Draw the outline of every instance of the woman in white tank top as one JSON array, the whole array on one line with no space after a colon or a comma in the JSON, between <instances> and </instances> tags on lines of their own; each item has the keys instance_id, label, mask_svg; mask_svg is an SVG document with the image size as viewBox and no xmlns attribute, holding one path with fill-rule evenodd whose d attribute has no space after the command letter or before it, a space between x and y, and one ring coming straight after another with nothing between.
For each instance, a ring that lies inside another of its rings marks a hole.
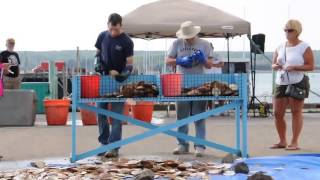
<instances>
[{"instance_id":1,"label":"woman in white tank top","mask_svg":"<svg viewBox=\"0 0 320 180\"><path fill-rule=\"evenodd\" d=\"M299 21L295 20L289 20L285 26L284 30L286 35L287 41L279 46L276 50L273 58L272 69L276 71L276 85L274 91L274 97L273 102L274 106L275 122L280 141L271 147L273 149L285 148L287 150L299 150L298 139L302 129L303 123L303 116L302 112L304 104L304 100L299 100L285 95L285 90L289 84L296 84L305 89L307 93L306 98L307 98L309 91L309 82L304 77L304 73L310 71L314 70L314 59L312 51L308 44L300 40L299 37L302 31L302 27ZM286 130L285 113L288 105L290 106L292 115L292 124L293 136L289 145L287 144L286 135Z\"/></svg>"}]
</instances>

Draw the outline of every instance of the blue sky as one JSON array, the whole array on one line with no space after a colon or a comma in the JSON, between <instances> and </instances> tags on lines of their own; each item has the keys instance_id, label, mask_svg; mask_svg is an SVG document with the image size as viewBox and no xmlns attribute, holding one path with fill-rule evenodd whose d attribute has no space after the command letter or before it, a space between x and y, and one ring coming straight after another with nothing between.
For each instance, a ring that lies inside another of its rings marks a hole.
<instances>
[{"instance_id":1,"label":"blue sky","mask_svg":"<svg viewBox=\"0 0 320 180\"><path fill-rule=\"evenodd\" d=\"M5 49L5 39L9 37L14 37L17 42L16 50L31 50L35 51L56 50L69 50L74 49L78 46L82 49L94 49L94 45L97 35L106 28L107 17L110 13L117 12L123 15L146 3L152 2L155 0L118 0L114 1L100 0L15 0L6 0L1 2L0 20L1 24L0 29L0 49ZM283 27L286 21L290 18L299 19L303 25L303 32L300 38L309 43L313 49L320 49L320 27L318 24L320 1L316 0L195 0L218 8L238 16L251 22L252 33L262 33L266 34L266 47L267 51L273 51L284 39ZM168 48L172 40L156 40L152 41L134 40L135 44L135 50L164 50ZM243 38L239 37L231 40L231 50L240 51L249 49L248 42ZM226 43L224 39L209 39L214 44L215 49L221 51L226 50Z\"/></svg>"}]
</instances>

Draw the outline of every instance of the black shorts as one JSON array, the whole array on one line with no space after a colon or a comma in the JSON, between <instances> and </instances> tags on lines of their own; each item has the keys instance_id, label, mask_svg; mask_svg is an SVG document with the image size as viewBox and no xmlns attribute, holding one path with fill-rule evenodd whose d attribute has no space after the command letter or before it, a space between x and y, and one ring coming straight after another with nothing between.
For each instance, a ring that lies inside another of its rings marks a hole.
<instances>
[{"instance_id":1,"label":"black shorts","mask_svg":"<svg viewBox=\"0 0 320 180\"><path fill-rule=\"evenodd\" d=\"M288 85L278 85L276 84L274 89L273 92L274 97L277 98L287 97L289 96L285 95L285 92ZM297 86L305 90L306 90L306 94L305 98L308 98L310 89L309 78L308 76L304 76L304 77L301 82L294 84Z\"/></svg>"}]
</instances>

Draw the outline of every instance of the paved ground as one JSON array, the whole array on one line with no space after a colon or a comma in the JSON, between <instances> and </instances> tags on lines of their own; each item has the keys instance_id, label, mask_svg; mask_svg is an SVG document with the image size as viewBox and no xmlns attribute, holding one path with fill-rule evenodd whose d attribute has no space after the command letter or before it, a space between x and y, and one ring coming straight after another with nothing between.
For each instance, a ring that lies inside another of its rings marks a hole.
<instances>
[{"instance_id":1,"label":"paved ground","mask_svg":"<svg viewBox=\"0 0 320 180\"><path fill-rule=\"evenodd\" d=\"M71 130L70 126L59 126L53 127L46 126L43 115L38 115L35 127L0 127L0 155L5 156L0 164L0 169L7 167L8 164L14 165L14 162L33 159L41 159L69 157L71 150ZM248 130L249 136L249 150L250 156L281 155L291 153L284 150L270 150L268 147L277 141L277 136L272 118L250 118ZM146 157L177 158L171 154L176 145L176 139L165 135L158 135L139 142L125 146L121 150L122 157ZM235 133L234 118L231 116L226 116L222 117L212 117L207 122L207 139L230 146L234 146ZM320 148L319 143L320 135L319 131L320 125L320 114L312 113L305 113L304 129L301 138L300 145L302 150L293 153L320 153ZM87 150L92 149L98 146L97 139L98 131L97 126L85 126L78 125L78 152L83 152ZM123 132L125 138L145 131L145 129L131 125L125 125ZM175 120L171 114L171 118L166 118L163 113L155 113L153 123L169 123ZM209 149L205 152L207 153L206 160L221 158L225 153L217 150ZM290 114L288 114L288 137L291 137L290 123ZM193 155L187 155L182 157L188 159L193 159ZM193 124L190 129L192 134L194 134Z\"/></svg>"}]
</instances>

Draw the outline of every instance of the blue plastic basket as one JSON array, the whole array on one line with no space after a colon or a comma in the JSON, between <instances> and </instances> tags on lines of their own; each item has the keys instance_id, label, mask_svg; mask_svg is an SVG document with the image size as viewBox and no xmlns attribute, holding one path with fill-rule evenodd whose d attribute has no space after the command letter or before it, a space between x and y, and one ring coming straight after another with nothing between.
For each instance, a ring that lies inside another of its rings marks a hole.
<instances>
[{"instance_id":1,"label":"blue plastic basket","mask_svg":"<svg viewBox=\"0 0 320 180\"><path fill-rule=\"evenodd\" d=\"M118 92L120 91L120 87L123 85L131 83L136 83L140 81L144 81L146 83L152 84L156 84L159 88L160 84L159 86L157 79L157 76L153 75L133 75L135 76L131 76L126 80L120 83L116 81L113 77L109 76L104 76L101 78L100 87L100 94L101 96L112 93Z\"/></svg>"},{"instance_id":2,"label":"blue plastic basket","mask_svg":"<svg viewBox=\"0 0 320 180\"><path fill-rule=\"evenodd\" d=\"M100 101L111 102L124 102L127 98L120 98L110 97L106 98L106 96L120 91L120 87L127 84L136 83L140 81L144 81L145 83L157 85L159 91L159 95L156 97L148 97L134 98L135 100L152 101L186 101L207 100L222 99L229 100L233 100L240 99L243 95L243 85L242 87L243 78L247 74L183 74L182 88L187 88L198 87L206 83L210 83L216 81L229 85L234 83L238 88L238 95L228 96L205 96L183 97L185 96L167 97L163 96L162 91L162 86L160 78L160 75L133 75L123 82L117 82L113 77L109 76L101 76L100 83L100 88L99 92L101 98L87 99L81 98L79 95L81 91L81 86L80 75L77 79L77 83L78 97L79 101L84 102Z\"/></svg>"}]
</instances>

